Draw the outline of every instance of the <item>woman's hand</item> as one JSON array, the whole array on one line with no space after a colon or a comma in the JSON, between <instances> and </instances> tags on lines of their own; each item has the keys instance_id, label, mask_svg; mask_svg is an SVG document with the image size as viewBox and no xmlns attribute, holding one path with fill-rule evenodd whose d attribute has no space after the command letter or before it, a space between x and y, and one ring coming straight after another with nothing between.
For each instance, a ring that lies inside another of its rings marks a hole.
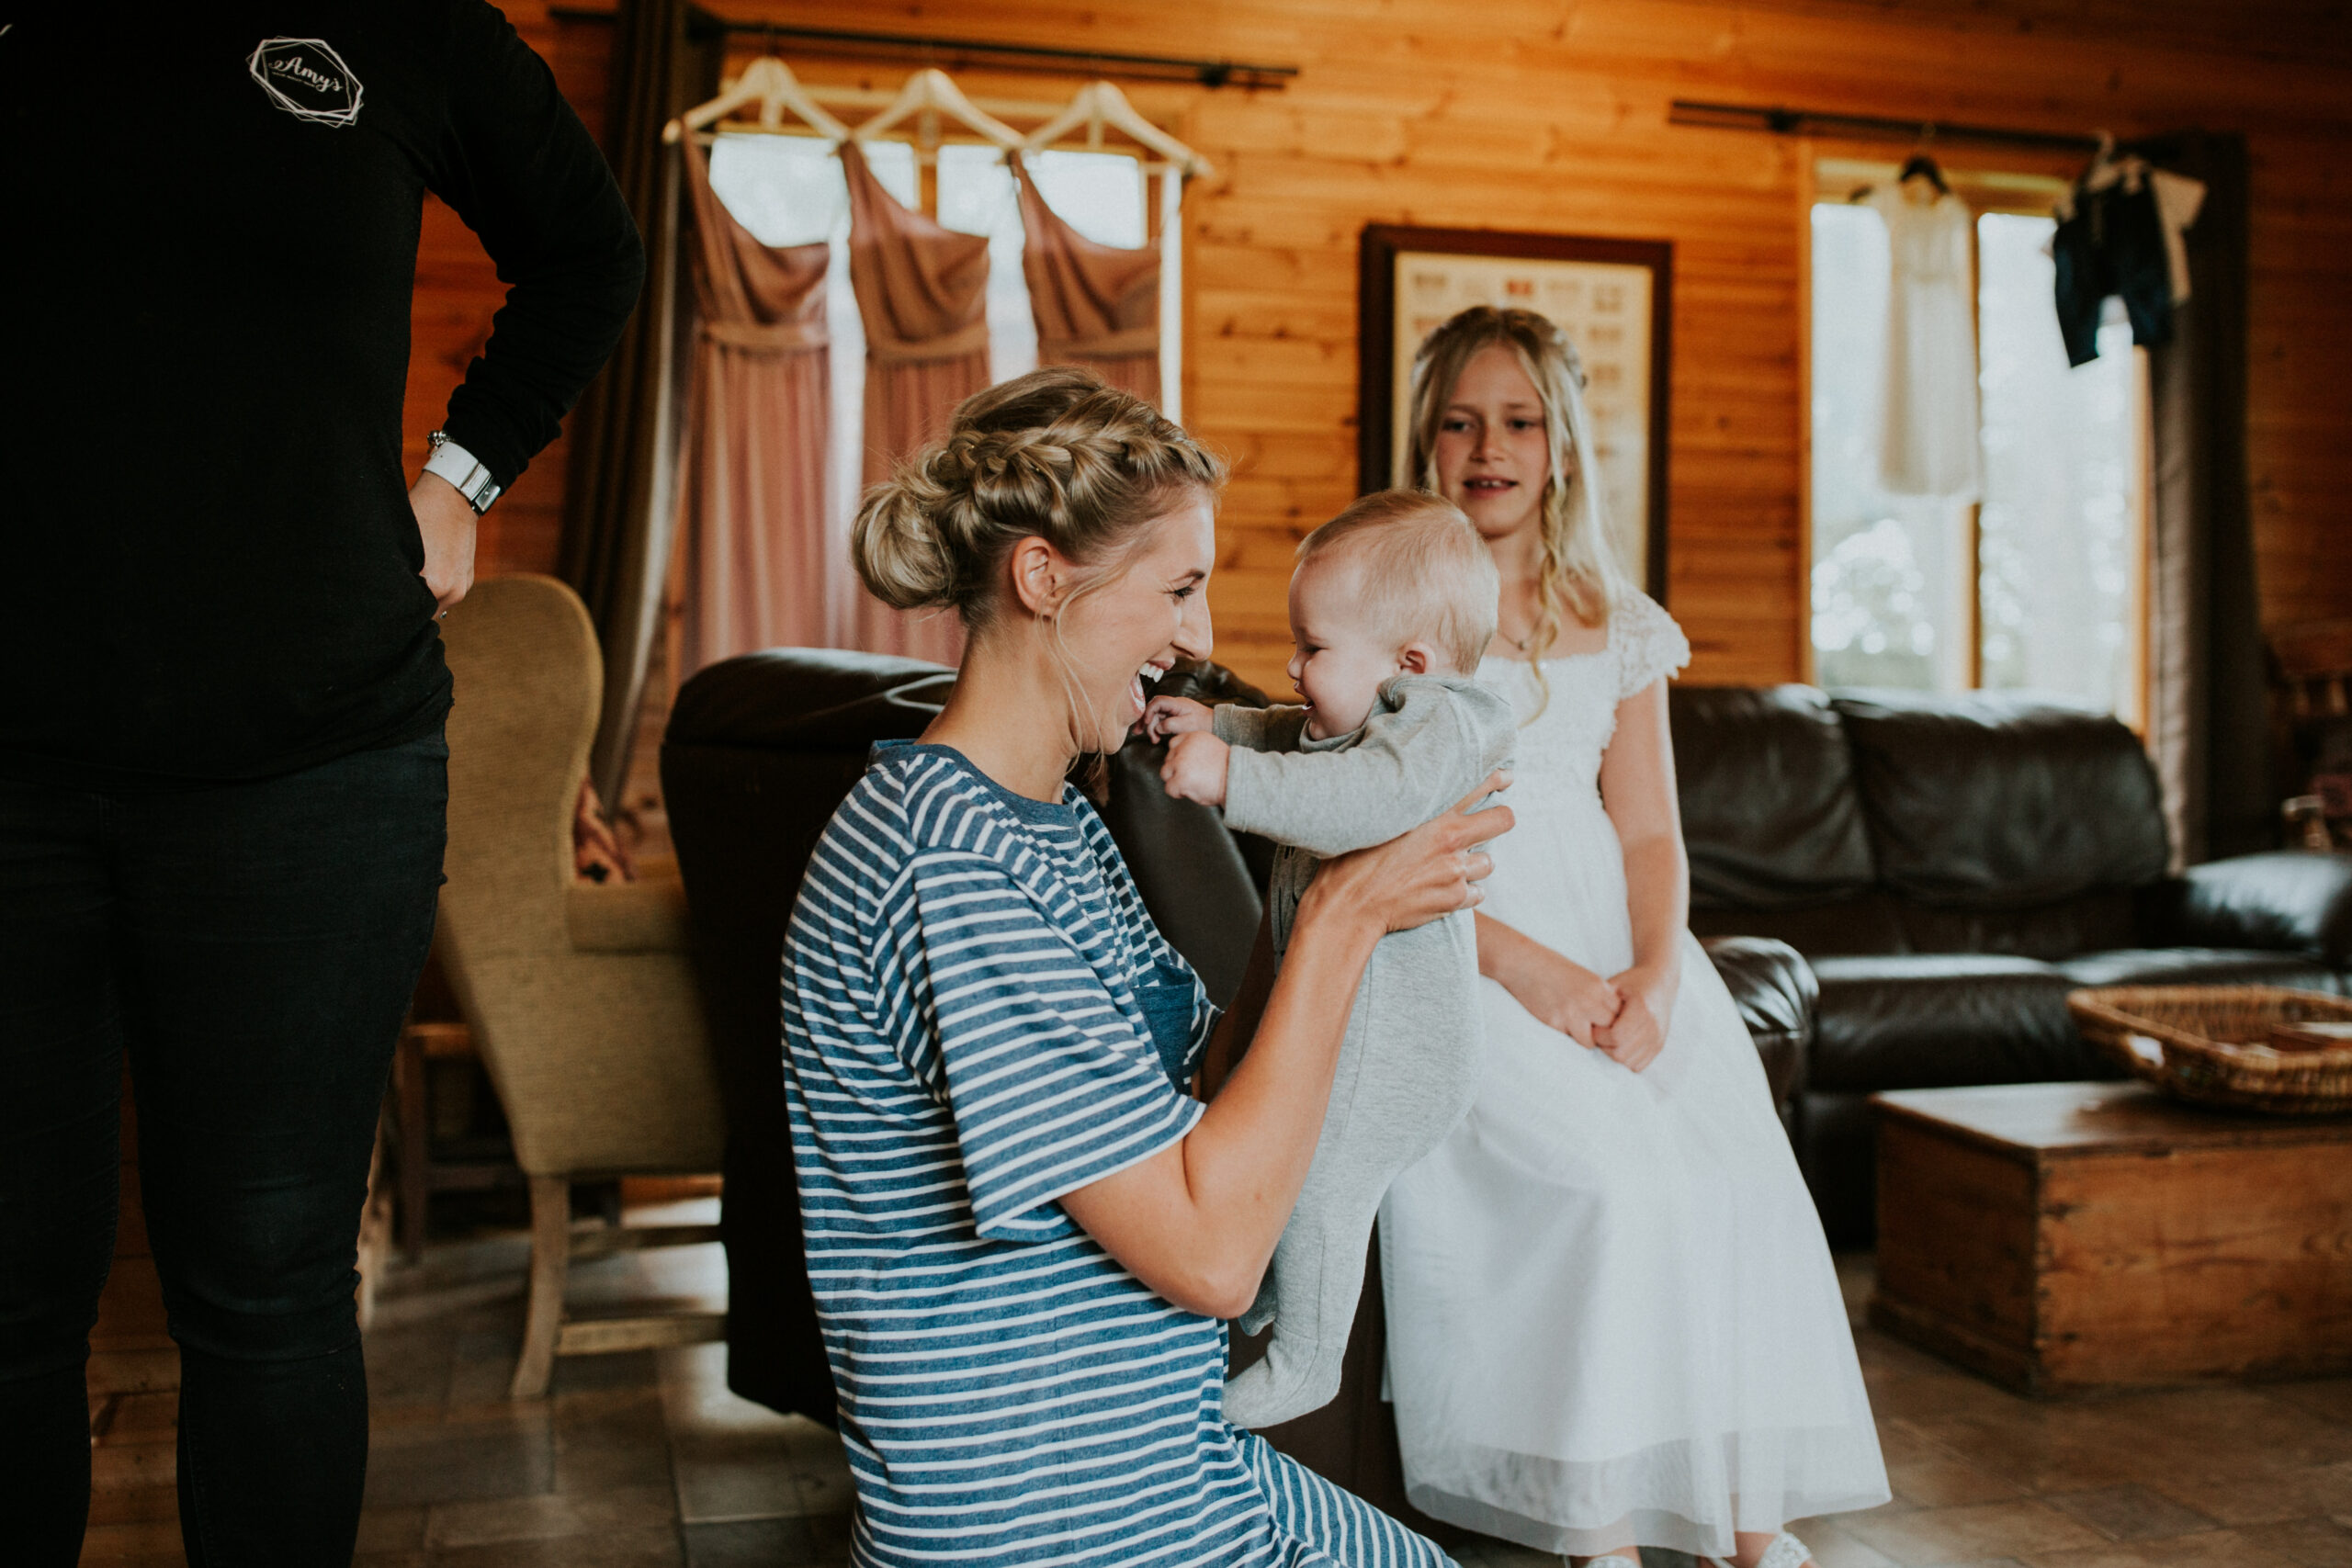
<instances>
[{"instance_id":1,"label":"woman's hand","mask_svg":"<svg viewBox=\"0 0 2352 1568\"><path fill-rule=\"evenodd\" d=\"M1609 983L1623 997L1623 1007L1614 1021L1595 1030L1593 1044L1631 1070L1638 1073L1655 1061L1664 1048L1679 976L1665 966L1637 966L1612 976Z\"/></svg>"},{"instance_id":2,"label":"woman's hand","mask_svg":"<svg viewBox=\"0 0 2352 1568\"><path fill-rule=\"evenodd\" d=\"M423 579L435 596L439 613L445 613L463 598L473 581L477 514L458 489L435 474L420 474L408 494L424 550Z\"/></svg>"},{"instance_id":3,"label":"woman's hand","mask_svg":"<svg viewBox=\"0 0 2352 1568\"><path fill-rule=\"evenodd\" d=\"M1471 808L1510 785L1510 774L1499 769L1449 811L1385 843L1324 861L1302 902L1296 923L1303 926L1310 918L1309 903L1374 918L1382 932L1411 929L1451 913L1475 907L1485 896L1479 885L1492 871L1492 859L1478 847L1510 831L1515 819L1507 805L1475 811Z\"/></svg>"},{"instance_id":4,"label":"woman's hand","mask_svg":"<svg viewBox=\"0 0 2352 1568\"><path fill-rule=\"evenodd\" d=\"M1214 724L1213 708L1191 699L1171 695L1159 695L1150 699L1141 718L1137 721L1136 729L1154 744L1179 734L1210 730Z\"/></svg>"}]
</instances>

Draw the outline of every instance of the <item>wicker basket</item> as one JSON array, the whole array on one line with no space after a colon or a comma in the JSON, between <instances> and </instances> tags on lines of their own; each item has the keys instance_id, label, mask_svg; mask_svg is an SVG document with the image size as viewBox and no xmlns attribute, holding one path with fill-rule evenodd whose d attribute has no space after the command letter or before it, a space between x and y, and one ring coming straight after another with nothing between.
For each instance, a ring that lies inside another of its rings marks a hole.
<instances>
[{"instance_id":1,"label":"wicker basket","mask_svg":"<svg viewBox=\"0 0 2352 1568\"><path fill-rule=\"evenodd\" d=\"M2271 1024L2352 1019L2352 1000L2319 993L2265 987L2122 987L2076 990L2068 996L2068 1006L2082 1033L2140 1077L2184 1100L2283 1114L2322 1114L2352 1111L2352 1048L2280 1053L2267 1043Z\"/></svg>"}]
</instances>

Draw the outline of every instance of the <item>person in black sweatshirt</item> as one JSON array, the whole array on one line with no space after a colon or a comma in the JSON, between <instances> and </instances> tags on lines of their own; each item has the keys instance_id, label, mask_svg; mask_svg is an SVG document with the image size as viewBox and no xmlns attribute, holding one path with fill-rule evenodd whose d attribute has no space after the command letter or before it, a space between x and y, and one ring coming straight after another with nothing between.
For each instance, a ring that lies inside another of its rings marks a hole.
<instances>
[{"instance_id":1,"label":"person in black sweatshirt","mask_svg":"<svg viewBox=\"0 0 2352 1568\"><path fill-rule=\"evenodd\" d=\"M75 1563L90 1496L84 1362L113 1246L119 1091L126 1057L136 1089L144 1213L182 1365L178 1479L187 1556L195 1566L345 1563L354 1549L367 1453L368 1402L353 1302L355 1240L390 1050L431 936L445 836L447 672L435 619L471 581L475 514L522 472L616 343L643 277L639 239L600 152L538 59L483 0L217 0L175 6L0 0L0 532L16 592L0 633L0 1558L32 1568ZM401 465L402 408L422 204L430 190L480 235L509 291L413 486Z\"/></svg>"}]
</instances>

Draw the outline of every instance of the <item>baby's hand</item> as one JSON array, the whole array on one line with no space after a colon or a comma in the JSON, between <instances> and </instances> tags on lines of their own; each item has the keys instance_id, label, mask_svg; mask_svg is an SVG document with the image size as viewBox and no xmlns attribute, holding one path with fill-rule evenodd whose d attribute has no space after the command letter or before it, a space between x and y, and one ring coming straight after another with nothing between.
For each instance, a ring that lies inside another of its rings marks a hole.
<instances>
[{"instance_id":1,"label":"baby's hand","mask_svg":"<svg viewBox=\"0 0 2352 1568\"><path fill-rule=\"evenodd\" d=\"M1204 729L1180 734L1170 742L1160 773L1165 792L1171 797L1222 807L1226 798L1229 746Z\"/></svg>"},{"instance_id":2,"label":"baby's hand","mask_svg":"<svg viewBox=\"0 0 2352 1568\"><path fill-rule=\"evenodd\" d=\"M1213 709L1194 700L1172 695L1161 695L1151 698L1138 726L1150 741L1158 742L1180 734L1210 730L1213 726Z\"/></svg>"}]
</instances>

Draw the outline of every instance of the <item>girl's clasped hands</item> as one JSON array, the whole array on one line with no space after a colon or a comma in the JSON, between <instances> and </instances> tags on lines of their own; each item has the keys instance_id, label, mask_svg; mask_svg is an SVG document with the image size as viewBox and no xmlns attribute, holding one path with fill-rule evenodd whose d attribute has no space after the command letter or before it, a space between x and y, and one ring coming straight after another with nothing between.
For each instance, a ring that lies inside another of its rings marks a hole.
<instances>
[{"instance_id":1,"label":"girl's clasped hands","mask_svg":"<svg viewBox=\"0 0 2352 1568\"><path fill-rule=\"evenodd\" d=\"M1600 1051L1635 1073L1646 1068L1662 1051L1671 1006L1673 978L1638 966L1607 978L1551 951L1529 942L1507 967L1506 988L1533 1017L1584 1046Z\"/></svg>"}]
</instances>

